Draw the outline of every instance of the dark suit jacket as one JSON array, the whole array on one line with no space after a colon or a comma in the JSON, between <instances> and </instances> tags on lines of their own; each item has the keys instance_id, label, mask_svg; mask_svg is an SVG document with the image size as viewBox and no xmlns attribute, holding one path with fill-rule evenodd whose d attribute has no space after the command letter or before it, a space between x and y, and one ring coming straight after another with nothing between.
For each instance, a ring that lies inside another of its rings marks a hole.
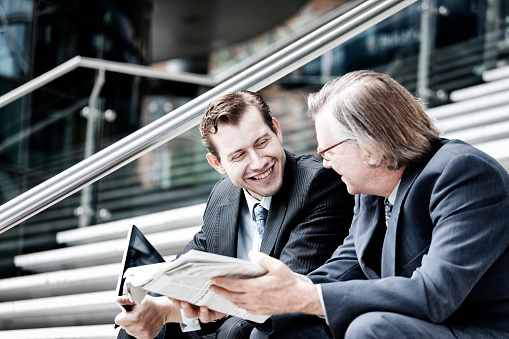
<instances>
[{"instance_id":1,"label":"dark suit jacket","mask_svg":"<svg viewBox=\"0 0 509 339\"><path fill-rule=\"evenodd\" d=\"M334 171L323 167L320 159L310 155L298 156L286 151L286 162L282 188L272 199L260 250L273 257L281 260L295 272L306 274L324 263L342 242L348 233L353 214L354 198L347 191L345 185ZM182 254L192 249L234 257L237 253L237 241L240 211L245 202L244 193L227 178L223 178L215 186L210 195L203 218L204 224L201 230L185 248ZM205 331L200 331L201 335L219 327L216 322L203 327L210 327Z\"/></svg>"},{"instance_id":2,"label":"dark suit jacket","mask_svg":"<svg viewBox=\"0 0 509 339\"><path fill-rule=\"evenodd\" d=\"M325 262L347 235L353 214L354 198L346 192L346 187L334 171L323 168L320 159L310 155L296 156L286 151L286 161L282 188L272 199L260 250L269 255L282 261L294 271L305 275ZM185 248L183 253L193 249L229 256L236 257L239 218L242 205L245 201L242 189L235 187L227 177L216 184L209 198L204 215L204 224L201 230Z\"/></svg>"},{"instance_id":3,"label":"dark suit jacket","mask_svg":"<svg viewBox=\"0 0 509 339\"><path fill-rule=\"evenodd\" d=\"M351 321L359 315L372 311L385 311L398 313L436 323L485 327L509 332L509 176L506 170L490 157L471 146L459 141L443 140L421 165L407 168L403 174L386 234L383 240L383 201L380 197L358 194L350 234L326 264L308 275L316 283L321 283L328 322L335 338L341 338Z\"/></svg>"}]
</instances>

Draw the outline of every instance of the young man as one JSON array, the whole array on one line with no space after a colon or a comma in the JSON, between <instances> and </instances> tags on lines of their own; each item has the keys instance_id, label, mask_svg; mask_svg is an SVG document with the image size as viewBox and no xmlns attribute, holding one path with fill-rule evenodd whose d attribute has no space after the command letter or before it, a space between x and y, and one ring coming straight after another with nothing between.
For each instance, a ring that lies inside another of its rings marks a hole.
<instances>
[{"instance_id":1,"label":"young man","mask_svg":"<svg viewBox=\"0 0 509 339\"><path fill-rule=\"evenodd\" d=\"M258 94L247 91L228 94L210 103L200 126L203 141L209 152L207 160L211 166L226 177L218 182L210 195L204 215L202 229L186 247L183 253L192 249L246 259L250 250L259 251L281 260L293 271L305 274L324 263L348 233L353 213L353 196L349 195L339 176L333 171L322 167L319 159L313 156L296 156L283 149L281 128L277 120L271 116L269 107ZM248 337L252 327L247 322L237 318L222 319L212 324L201 325L202 330L196 333L182 333L178 323L182 322L179 303L163 297L146 297L140 305L134 305L132 312L123 312L116 317L116 323L138 338L153 338L167 322L167 337L194 337L211 333L219 338L235 338ZM254 216L259 204L268 211L263 231L259 232ZM118 298L120 304L130 304L126 298Z\"/></svg>"},{"instance_id":2,"label":"young man","mask_svg":"<svg viewBox=\"0 0 509 339\"><path fill-rule=\"evenodd\" d=\"M331 81L308 100L310 111L315 121L318 143L324 166L339 173L356 202L350 234L328 262L307 276L312 282L296 280L284 263L258 253L257 261L269 270L265 276L253 279L235 280L214 277L212 289L252 313L277 315L251 334L254 338L324 338L509 338L509 174L496 160L462 141L440 139L438 129L410 93L388 76L371 71L357 71Z\"/></svg>"}]
</instances>

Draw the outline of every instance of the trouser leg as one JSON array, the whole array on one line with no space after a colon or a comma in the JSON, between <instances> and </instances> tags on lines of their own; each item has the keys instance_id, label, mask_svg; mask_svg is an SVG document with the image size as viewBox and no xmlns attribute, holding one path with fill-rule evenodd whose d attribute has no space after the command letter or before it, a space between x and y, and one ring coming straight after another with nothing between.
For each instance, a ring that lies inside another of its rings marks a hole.
<instances>
[{"instance_id":1,"label":"trouser leg","mask_svg":"<svg viewBox=\"0 0 509 339\"><path fill-rule=\"evenodd\" d=\"M165 339L211 339L215 338L215 334L214 333L202 336L197 334L198 333L193 331L189 332L183 332L181 329L180 324L176 323L168 323L167 325L166 323L166 328Z\"/></svg>"},{"instance_id":2,"label":"trouser leg","mask_svg":"<svg viewBox=\"0 0 509 339\"><path fill-rule=\"evenodd\" d=\"M231 317L224 322L221 326L216 333L216 339L245 339L249 338L250 334L254 327L253 325L245 320L235 317Z\"/></svg>"},{"instance_id":3,"label":"trouser leg","mask_svg":"<svg viewBox=\"0 0 509 339\"><path fill-rule=\"evenodd\" d=\"M316 316L316 320L311 322L307 321L296 323L295 322L284 328L269 335L255 328L251 333L250 339L266 339L270 338L285 339L331 339L332 337L324 320L320 319Z\"/></svg>"},{"instance_id":4,"label":"trouser leg","mask_svg":"<svg viewBox=\"0 0 509 339\"><path fill-rule=\"evenodd\" d=\"M404 315L386 312L369 312L358 317L349 325L345 335L345 339L356 339L360 338L371 339L395 338L420 339L422 338L465 339L490 338L497 339L509 338L509 333L484 328L461 326L447 326L435 324Z\"/></svg>"}]
</instances>

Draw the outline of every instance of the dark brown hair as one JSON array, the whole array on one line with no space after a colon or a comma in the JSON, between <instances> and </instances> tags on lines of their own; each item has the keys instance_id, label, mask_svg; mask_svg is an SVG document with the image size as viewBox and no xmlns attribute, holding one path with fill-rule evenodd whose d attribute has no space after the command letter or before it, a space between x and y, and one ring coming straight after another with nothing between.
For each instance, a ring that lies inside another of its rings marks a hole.
<instances>
[{"instance_id":1,"label":"dark brown hair","mask_svg":"<svg viewBox=\"0 0 509 339\"><path fill-rule=\"evenodd\" d=\"M240 120L249 107L254 107L258 109L264 121L275 134L276 132L272 122L272 117L269 106L258 93L245 90L237 92L226 94L210 102L201 121L200 127L200 131L203 143L210 153L220 160L218 151L211 139L211 135L216 134L220 125L230 125L237 126Z\"/></svg>"}]
</instances>

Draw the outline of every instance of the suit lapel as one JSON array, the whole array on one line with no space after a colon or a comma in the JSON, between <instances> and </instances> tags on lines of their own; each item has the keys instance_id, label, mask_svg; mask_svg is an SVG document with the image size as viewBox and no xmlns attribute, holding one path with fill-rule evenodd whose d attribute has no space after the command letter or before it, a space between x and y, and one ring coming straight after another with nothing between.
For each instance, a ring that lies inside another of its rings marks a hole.
<instances>
[{"instance_id":1,"label":"suit lapel","mask_svg":"<svg viewBox=\"0 0 509 339\"><path fill-rule=\"evenodd\" d=\"M240 213L243 200L242 191L241 189L236 187L232 183L230 190L225 196L226 198L224 202L218 206L216 217L216 231L214 234L214 243L211 248L215 248L218 254L227 256L236 257L237 255L238 220Z\"/></svg>"},{"instance_id":2,"label":"suit lapel","mask_svg":"<svg viewBox=\"0 0 509 339\"><path fill-rule=\"evenodd\" d=\"M295 179L296 165L296 158L290 153L285 151L286 157L285 169L283 179L283 184L279 192L274 195L272 199L271 204L267 218L264 234L260 248L260 251L269 255L271 254L277 239L279 233L282 228L287 211L289 198L292 190Z\"/></svg>"},{"instance_id":3,"label":"suit lapel","mask_svg":"<svg viewBox=\"0 0 509 339\"><path fill-rule=\"evenodd\" d=\"M408 195L410 189L418 176L436 153L449 140L443 139L441 140L443 141L433 144L431 150L422 160L420 164L409 167L404 171L393 208L391 217L384 242L382 254L382 277L389 276L393 276L397 274L396 269L396 247L399 219L402 207Z\"/></svg>"},{"instance_id":4,"label":"suit lapel","mask_svg":"<svg viewBox=\"0 0 509 339\"><path fill-rule=\"evenodd\" d=\"M385 236L382 253L382 277L395 276L396 274L396 247L398 227L398 222L402 206L412 185L423 168L423 166L416 166L405 169L398 190L396 198Z\"/></svg>"},{"instance_id":5,"label":"suit lapel","mask_svg":"<svg viewBox=\"0 0 509 339\"><path fill-rule=\"evenodd\" d=\"M362 199L363 216L358 215L359 224L355 225L356 233L356 244L358 255L360 265L366 275L370 279L376 279L380 277L371 266L375 265L379 265L379 259L372 257L379 255L381 239L377 232L378 226L380 219L381 208L379 202L380 198L376 196L364 196L363 201Z\"/></svg>"}]
</instances>

